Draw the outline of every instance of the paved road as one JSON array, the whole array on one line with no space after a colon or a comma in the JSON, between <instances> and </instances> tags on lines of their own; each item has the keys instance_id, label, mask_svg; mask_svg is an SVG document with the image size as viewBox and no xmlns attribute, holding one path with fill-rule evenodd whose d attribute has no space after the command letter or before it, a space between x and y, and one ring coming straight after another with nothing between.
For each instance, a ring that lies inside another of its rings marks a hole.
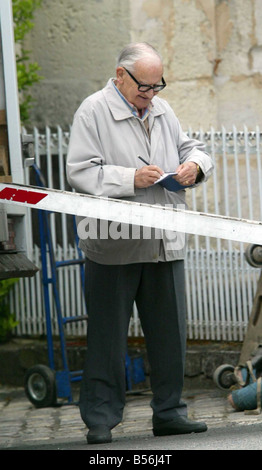
<instances>
[{"instance_id":1,"label":"paved road","mask_svg":"<svg viewBox=\"0 0 262 470\"><path fill-rule=\"evenodd\" d=\"M138 460L141 451L154 453L166 459L164 463L168 464L169 454L174 458L173 452L177 450L262 450L262 415L249 416L242 412L235 412L226 401L227 393L217 389L185 391L184 397L188 404L189 410L189 416L193 419L206 421L208 428L206 433L175 436L157 437L152 436L151 423L150 392L138 395L128 395L123 422L113 430L113 440L112 444L94 445L86 445L86 429L82 422L77 405L67 405L40 409L36 409L27 399L22 388L16 388L0 387L0 450L89 450L88 459L97 458L105 458L103 451L109 452L111 456L117 455L123 458L122 462L113 462L117 467L146 462L134 462L135 455ZM154 466L163 465L152 458L150 464ZM88 461L92 463L107 463ZM131 454L125 453L132 450Z\"/></svg>"}]
</instances>

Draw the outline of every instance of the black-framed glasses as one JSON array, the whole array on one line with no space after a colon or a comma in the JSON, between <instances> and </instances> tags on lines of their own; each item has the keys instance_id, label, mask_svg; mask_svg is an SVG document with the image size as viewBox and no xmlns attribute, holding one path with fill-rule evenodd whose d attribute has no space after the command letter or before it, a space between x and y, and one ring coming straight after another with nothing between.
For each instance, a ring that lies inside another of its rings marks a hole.
<instances>
[{"instance_id":1,"label":"black-framed glasses","mask_svg":"<svg viewBox=\"0 0 262 470\"><path fill-rule=\"evenodd\" d=\"M138 90L142 92L146 92L152 89L154 92L158 92L162 90L166 87L166 83L163 77L162 78L162 84L158 84L154 85L143 84L139 83L133 75L124 67L123 67L124 69L135 82L138 86Z\"/></svg>"}]
</instances>

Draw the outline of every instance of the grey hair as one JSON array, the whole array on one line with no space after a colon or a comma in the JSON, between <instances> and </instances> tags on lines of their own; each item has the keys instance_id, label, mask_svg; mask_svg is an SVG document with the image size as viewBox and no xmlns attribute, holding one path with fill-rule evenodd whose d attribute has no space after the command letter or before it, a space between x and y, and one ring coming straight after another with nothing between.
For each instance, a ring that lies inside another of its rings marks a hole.
<instances>
[{"instance_id":1,"label":"grey hair","mask_svg":"<svg viewBox=\"0 0 262 470\"><path fill-rule=\"evenodd\" d=\"M162 63L162 58L160 54L154 47L147 43L131 43L124 48L120 53L117 60L117 67L124 67L132 72L135 64L138 60L143 59L147 56L154 56L158 58Z\"/></svg>"}]
</instances>

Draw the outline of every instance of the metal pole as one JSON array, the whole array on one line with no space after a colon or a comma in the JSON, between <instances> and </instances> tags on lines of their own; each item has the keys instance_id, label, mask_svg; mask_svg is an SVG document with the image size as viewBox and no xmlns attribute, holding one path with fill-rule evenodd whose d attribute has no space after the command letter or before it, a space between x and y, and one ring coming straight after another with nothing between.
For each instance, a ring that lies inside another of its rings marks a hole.
<instances>
[{"instance_id":1,"label":"metal pole","mask_svg":"<svg viewBox=\"0 0 262 470\"><path fill-rule=\"evenodd\" d=\"M21 132L18 94L16 65L14 39L12 4L10 0L0 0L0 31L2 43L3 67L4 71L5 93L6 109L8 132L11 171L12 177L12 182L24 184L24 173L22 159Z\"/></svg>"}]
</instances>

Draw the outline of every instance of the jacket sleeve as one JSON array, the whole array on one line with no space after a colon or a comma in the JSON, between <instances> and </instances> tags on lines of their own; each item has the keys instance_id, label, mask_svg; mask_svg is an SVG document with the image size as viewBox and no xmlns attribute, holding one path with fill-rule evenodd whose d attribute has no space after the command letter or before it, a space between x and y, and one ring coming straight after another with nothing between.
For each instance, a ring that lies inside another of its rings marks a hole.
<instances>
[{"instance_id":1,"label":"jacket sleeve","mask_svg":"<svg viewBox=\"0 0 262 470\"><path fill-rule=\"evenodd\" d=\"M135 193L134 184L135 168L129 168L113 165L107 165L103 153L97 128L94 121L91 116L76 113L71 130L66 167L67 179L69 183L77 192L90 194L98 196L111 197L115 198L133 196Z\"/></svg>"},{"instance_id":2,"label":"jacket sleeve","mask_svg":"<svg viewBox=\"0 0 262 470\"><path fill-rule=\"evenodd\" d=\"M180 164L191 161L199 165L202 171L203 175L201 182L205 181L209 178L212 173L214 165L210 156L206 151L205 144L196 139L193 139L187 136L183 131L179 122L179 121L175 115L175 136L179 157Z\"/></svg>"}]
</instances>

